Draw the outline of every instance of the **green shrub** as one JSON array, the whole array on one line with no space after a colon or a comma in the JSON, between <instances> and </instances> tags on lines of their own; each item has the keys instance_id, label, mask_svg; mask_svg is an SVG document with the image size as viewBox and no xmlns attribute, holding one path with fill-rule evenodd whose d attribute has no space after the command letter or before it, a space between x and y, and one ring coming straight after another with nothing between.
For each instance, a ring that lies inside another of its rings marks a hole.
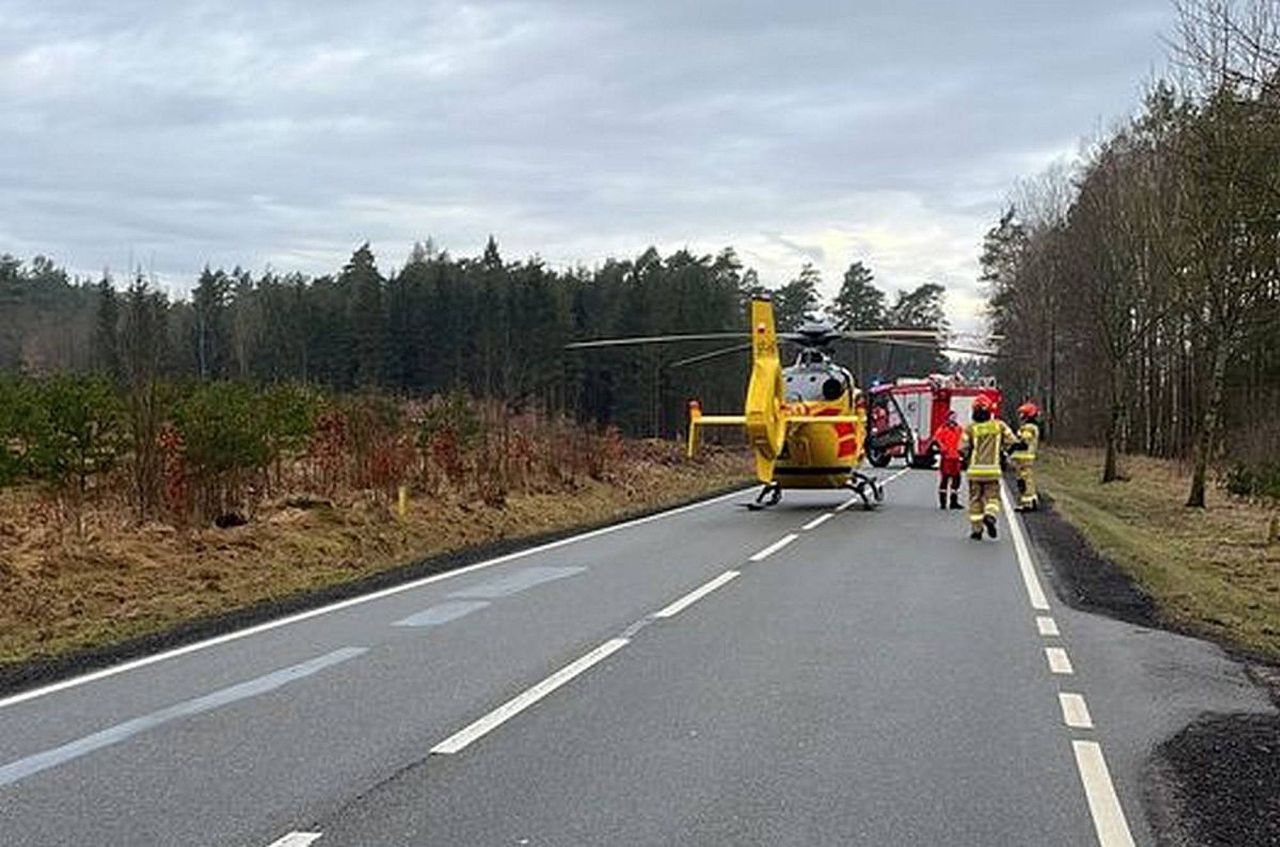
<instances>
[{"instance_id":1,"label":"green shrub","mask_svg":"<svg viewBox=\"0 0 1280 847\"><path fill-rule=\"evenodd\" d=\"M1223 476L1222 485L1230 494L1251 499L1262 499L1280 503L1280 462L1237 462L1228 467Z\"/></svg>"},{"instance_id":2,"label":"green shrub","mask_svg":"<svg viewBox=\"0 0 1280 847\"><path fill-rule=\"evenodd\" d=\"M438 436L445 435L455 441L459 449L464 451L471 450L479 444L484 433L483 421L474 401L465 392L455 391L441 397L435 397L427 407L418 424L417 445L420 449L429 450Z\"/></svg>"},{"instance_id":3,"label":"green shrub","mask_svg":"<svg viewBox=\"0 0 1280 847\"><path fill-rule=\"evenodd\" d=\"M178 402L174 416L177 429L181 437L183 457L201 518L216 517L229 509L239 506L244 499L244 487L253 472L266 466L271 454L259 396L252 388L238 383L214 382L199 386Z\"/></svg>"},{"instance_id":4,"label":"green shrub","mask_svg":"<svg viewBox=\"0 0 1280 847\"><path fill-rule=\"evenodd\" d=\"M25 464L30 474L49 483L64 497L69 497L75 513L77 532L81 531L81 509L91 481L114 468L123 448L122 406L112 382L95 375L58 374L38 382L31 393L33 401L26 415L26 432L23 436L27 446Z\"/></svg>"},{"instance_id":5,"label":"green shrub","mask_svg":"<svg viewBox=\"0 0 1280 847\"><path fill-rule=\"evenodd\" d=\"M27 463L28 447L33 426L33 416L37 407L34 401L34 381L19 375L0 374L0 485L12 484L16 479L28 472Z\"/></svg>"},{"instance_id":6,"label":"green shrub","mask_svg":"<svg viewBox=\"0 0 1280 847\"><path fill-rule=\"evenodd\" d=\"M317 422L325 403L318 392L304 385L285 383L270 387L257 398L260 419L267 448L268 461L278 466L282 459L301 455L306 452L316 432Z\"/></svg>"}]
</instances>

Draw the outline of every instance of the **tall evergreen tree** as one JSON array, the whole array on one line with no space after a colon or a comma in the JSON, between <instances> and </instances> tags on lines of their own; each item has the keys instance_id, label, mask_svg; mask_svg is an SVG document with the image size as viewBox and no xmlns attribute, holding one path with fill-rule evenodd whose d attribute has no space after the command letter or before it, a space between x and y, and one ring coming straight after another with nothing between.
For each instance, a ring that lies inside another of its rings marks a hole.
<instances>
[{"instance_id":1,"label":"tall evergreen tree","mask_svg":"<svg viewBox=\"0 0 1280 847\"><path fill-rule=\"evenodd\" d=\"M120 312L119 298L109 274L105 273L96 286L97 307L92 345L94 366L118 383L123 378L119 340Z\"/></svg>"},{"instance_id":2,"label":"tall evergreen tree","mask_svg":"<svg viewBox=\"0 0 1280 847\"><path fill-rule=\"evenodd\" d=\"M229 310L229 299L231 291L231 281L222 269L214 271L206 264L192 293L192 304L194 320L192 341L199 378L203 380L225 376L227 366L231 358L231 328Z\"/></svg>"},{"instance_id":3,"label":"tall evergreen tree","mask_svg":"<svg viewBox=\"0 0 1280 847\"><path fill-rule=\"evenodd\" d=\"M775 320L779 330L797 330L805 321L813 318L819 304L818 287L821 281L820 271L810 262L806 262L802 267L798 276L773 293Z\"/></svg>"},{"instance_id":4,"label":"tall evergreen tree","mask_svg":"<svg viewBox=\"0 0 1280 847\"><path fill-rule=\"evenodd\" d=\"M883 328L885 320L885 293L873 284L874 276L870 268L860 261L854 261L844 273L841 289L827 310L830 317L837 327L846 330Z\"/></svg>"},{"instance_id":5,"label":"tall evergreen tree","mask_svg":"<svg viewBox=\"0 0 1280 847\"><path fill-rule=\"evenodd\" d=\"M367 241L356 250L342 271L338 282L348 293L350 305L350 321L352 329L352 381L357 386L375 386L382 383L387 369L387 351L386 317L384 306L384 282L376 267L374 256Z\"/></svg>"}]
</instances>

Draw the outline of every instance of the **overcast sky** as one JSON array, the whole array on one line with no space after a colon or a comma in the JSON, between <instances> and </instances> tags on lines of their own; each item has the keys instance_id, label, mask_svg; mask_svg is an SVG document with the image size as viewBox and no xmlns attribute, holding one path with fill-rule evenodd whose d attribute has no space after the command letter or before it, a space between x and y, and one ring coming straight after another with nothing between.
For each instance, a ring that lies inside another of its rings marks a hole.
<instances>
[{"instance_id":1,"label":"overcast sky","mask_svg":"<svg viewBox=\"0 0 1280 847\"><path fill-rule=\"evenodd\" d=\"M0 0L0 252L49 255L84 274L142 264L173 292L184 293L203 264L333 272L359 243L370 240L385 272L402 263L412 242L430 237L455 254L475 255L492 232L509 260L537 253L553 265L594 264L608 256L634 256L647 245L712 252L731 244L768 285L782 284L808 259L823 270L828 295L851 260L864 260L887 290L936 280L949 288L949 313L958 327L976 327L978 248L1015 179L1075 153L1082 140L1133 109L1146 81L1166 67L1160 36L1171 28L1170 0L863 2L647 0L575 2L236 2Z\"/></svg>"}]
</instances>

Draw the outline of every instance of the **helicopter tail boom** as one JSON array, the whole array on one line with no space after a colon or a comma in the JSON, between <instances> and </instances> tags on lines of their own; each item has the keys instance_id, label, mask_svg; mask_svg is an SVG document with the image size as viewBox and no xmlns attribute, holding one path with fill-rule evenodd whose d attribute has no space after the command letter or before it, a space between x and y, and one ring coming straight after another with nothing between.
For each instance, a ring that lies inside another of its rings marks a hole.
<instances>
[{"instance_id":1,"label":"helicopter tail boom","mask_svg":"<svg viewBox=\"0 0 1280 847\"><path fill-rule=\"evenodd\" d=\"M690 459L695 455L700 441L700 429L704 426L728 426L743 427L747 421L744 415L702 415L699 402L695 400L689 403L689 426L687 455Z\"/></svg>"}]
</instances>

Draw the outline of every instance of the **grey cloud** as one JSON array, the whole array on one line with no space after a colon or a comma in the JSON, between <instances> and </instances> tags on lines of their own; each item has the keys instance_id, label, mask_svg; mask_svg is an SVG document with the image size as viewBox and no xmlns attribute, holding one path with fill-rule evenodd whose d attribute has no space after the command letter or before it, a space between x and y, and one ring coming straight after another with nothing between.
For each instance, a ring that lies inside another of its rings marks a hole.
<instances>
[{"instance_id":1,"label":"grey cloud","mask_svg":"<svg viewBox=\"0 0 1280 847\"><path fill-rule=\"evenodd\" d=\"M936 272L960 286L1006 188L1036 153L1070 148L1078 136L1134 104L1143 78L1161 62L1157 31L1170 17L1166 0L1007 4L767 2L382 2L168 3L124 0L108 3L9 0L0 21L0 175L10 189L0 200L1 250L48 253L90 270L144 251L180 286L208 260L253 266L294 257L303 271L329 271L356 242L369 238L397 259L410 240L431 234L456 251L476 250L490 230L498 234L508 255L535 252L563 261L592 263L617 250L637 251L652 240L668 246L736 244L779 283L806 257L816 259L832 280L852 250L884 250L885 284L908 285ZM904 259L913 249L883 246L937 230L937 254ZM891 218L896 235L871 232ZM849 233L838 250L828 231Z\"/></svg>"}]
</instances>

